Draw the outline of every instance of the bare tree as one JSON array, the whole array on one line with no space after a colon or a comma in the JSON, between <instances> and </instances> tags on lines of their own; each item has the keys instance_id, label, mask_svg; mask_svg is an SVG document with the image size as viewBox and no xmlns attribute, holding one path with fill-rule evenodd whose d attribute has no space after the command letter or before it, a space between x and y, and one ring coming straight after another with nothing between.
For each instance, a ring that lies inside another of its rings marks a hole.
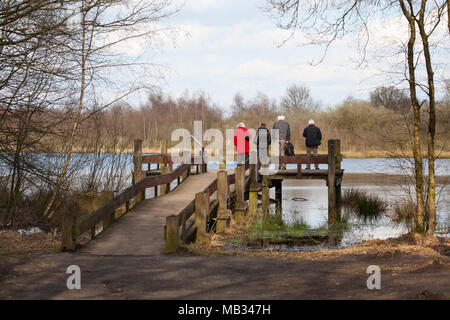
<instances>
[{"instance_id":1,"label":"bare tree","mask_svg":"<svg viewBox=\"0 0 450 320\"><path fill-rule=\"evenodd\" d=\"M267 0L270 9L278 14L278 26L284 29L291 30L291 35L300 30L311 37L311 43L324 45L326 49L321 61L332 43L348 34L358 34L361 40L362 62L366 60L366 49L370 39L369 34L368 22L375 13L381 11L395 14L400 11L407 22L409 27L406 49L406 72L405 76L409 86L411 105L414 115L413 120L412 141L415 165L417 211L418 221L416 231L434 234L435 221L436 217L435 198L434 147L436 121L435 112L435 87L430 38L444 19L444 15L448 11L448 0L434 1L420 0L422 1L402 0L392 2L372 1L344 0L330 2L315 0ZM424 185L420 129L421 116L420 111L423 103L419 103L418 89L424 91L428 98L429 112L427 134L428 167L427 206L425 206ZM418 73L420 62L425 65L427 77L426 83L420 83ZM416 49L421 41L419 54Z\"/></svg>"},{"instance_id":2,"label":"bare tree","mask_svg":"<svg viewBox=\"0 0 450 320\"><path fill-rule=\"evenodd\" d=\"M301 85L296 85L294 84L286 89L286 95L282 98L281 103L281 109L285 112L300 112L304 111L315 112L319 110L319 105L313 99L310 92L310 89L305 86Z\"/></svg>"},{"instance_id":3,"label":"bare tree","mask_svg":"<svg viewBox=\"0 0 450 320\"><path fill-rule=\"evenodd\" d=\"M72 129L69 136L66 151L66 160L57 179L53 193L44 213L49 219L54 215L52 208L59 191L60 186L71 160L78 127L82 120L81 116L84 109L90 107L86 103L88 99L94 100L97 94L96 89L99 80L104 80L110 84L107 74L113 70L117 72L123 67L131 69L138 65L143 69L150 64L138 63L121 60L112 52L118 45L134 39L145 39L150 40L165 29L156 29L152 25L165 19L176 11L170 9L172 0L141 1L79 0L74 8L78 14L79 21L71 26L71 30L68 32L67 45L61 44L65 53L73 63L75 72L71 79L78 90L77 99L77 110L74 116ZM147 84L131 83L114 98L102 104L101 109L111 105L134 91L144 88Z\"/></svg>"},{"instance_id":4,"label":"bare tree","mask_svg":"<svg viewBox=\"0 0 450 320\"><path fill-rule=\"evenodd\" d=\"M401 90L393 86L386 87L382 86L375 89L370 95L370 102L375 106L382 106L397 113L402 113L410 111L410 102L408 97L403 90Z\"/></svg>"}]
</instances>

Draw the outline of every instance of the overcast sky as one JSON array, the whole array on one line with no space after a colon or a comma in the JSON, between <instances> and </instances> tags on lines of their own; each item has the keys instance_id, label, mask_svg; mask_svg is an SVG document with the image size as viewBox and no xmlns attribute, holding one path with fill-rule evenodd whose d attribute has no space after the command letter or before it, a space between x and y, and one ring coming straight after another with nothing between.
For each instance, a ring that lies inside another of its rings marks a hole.
<instances>
[{"instance_id":1,"label":"overcast sky","mask_svg":"<svg viewBox=\"0 0 450 320\"><path fill-rule=\"evenodd\" d=\"M370 90L387 81L386 76L383 72L392 68L388 61L380 60L361 69L357 67L359 52L356 47L356 39L351 37L336 43L327 54L326 59L317 66L309 65L313 58L319 59L324 49L298 45L303 41L301 34L297 34L297 38L280 47L281 41L287 37L287 33L278 29L275 21L268 16L261 7L265 4L265 0L187 0L180 13L170 19L170 24L185 32L180 32L174 45L166 45L157 55L145 53L142 57L166 64L169 68L165 73L166 78L160 85L164 93L178 98L186 89L191 93L202 91L223 108L229 110L235 93L239 92L246 98L254 97L259 90L272 98L279 99L290 84L302 84L310 88L314 98L322 102L326 106L334 106L350 95L356 98L368 98ZM384 46L393 34L400 34L405 25L401 24L401 19L380 20L374 20L372 28L378 35L372 39L371 47ZM139 98L141 102L145 100L145 94L141 94Z\"/></svg>"}]
</instances>

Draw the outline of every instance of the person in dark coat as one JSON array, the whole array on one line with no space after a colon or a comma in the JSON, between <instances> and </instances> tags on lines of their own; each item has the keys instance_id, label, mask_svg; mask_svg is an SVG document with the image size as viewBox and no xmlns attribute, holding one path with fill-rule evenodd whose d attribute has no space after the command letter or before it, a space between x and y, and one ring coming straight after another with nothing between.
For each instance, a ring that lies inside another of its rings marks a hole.
<instances>
[{"instance_id":1,"label":"person in dark coat","mask_svg":"<svg viewBox=\"0 0 450 320\"><path fill-rule=\"evenodd\" d=\"M289 142L291 138L290 126L288 122L286 121L285 120L285 116L281 115L279 116L278 117L278 121L274 123L273 128L273 129L277 129L279 132L279 156L284 156L285 154L285 150L287 142ZM286 169L286 165L284 164L280 164L279 167L280 170L284 170Z\"/></svg>"},{"instance_id":2,"label":"person in dark coat","mask_svg":"<svg viewBox=\"0 0 450 320\"><path fill-rule=\"evenodd\" d=\"M261 123L261 125L258 129L255 138L255 143L257 146L257 151L258 159L262 159L259 161L265 164L268 163L267 158L269 154L269 147L271 143L271 136L269 131L265 123Z\"/></svg>"},{"instance_id":3,"label":"person in dark coat","mask_svg":"<svg viewBox=\"0 0 450 320\"><path fill-rule=\"evenodd\" d=\"M316 157L318 154L318 146L321 144L322 136L320 128L316 127L315 124L314 120L310 119L308 125L309 126L304 129L303 135L306 139L306 143L307 155L310 156L312 152ZM315 169L319 170L319 165L315 163ZM307 164L306 170L310 170L310 164Z\"/></svg>"}]
</instances>

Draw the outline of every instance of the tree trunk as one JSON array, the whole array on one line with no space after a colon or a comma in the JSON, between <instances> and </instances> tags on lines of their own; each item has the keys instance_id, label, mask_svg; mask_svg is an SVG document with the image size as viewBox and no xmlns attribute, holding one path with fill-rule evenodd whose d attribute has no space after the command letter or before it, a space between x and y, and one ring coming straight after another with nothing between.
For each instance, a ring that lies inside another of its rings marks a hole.
<instances>
[{"instance_id":1,"label":"tree trunk","mask_svg":"<svg viewBox=\"0 0 450 320\"><path fill-rule=\"evenodd\" d=\"M62 181L66 174L69 165L71 160L72 151L74 143L76 133L81 117L83 106L84 97L86 81L85 79L86 75L86 59L87 54L85 51L86 43L86 13L83 7L82 9L82 26L81 61L81 75L80 90L79 103L76 116L74 120L72 128L68 147L67 148L67 156L60 174L59 175L53 192L50 200L44 212L44 216L46 216L49 220L53 217L54 213L52 210L55 201L60 189Z\"/></svg>"},{"instance_id":2,"label":"tree trunk","mask_svg":"<svg viewBox=\"0 0 450 320\"><path fill-rule=\"evenodd\" d=\"M414 18L413 8L410 0L408 2L411 11L408 11L403 0L400 1L402 11L408 22L410 33L407 48L407 60L409 76L408 82L410 90L411 102L413 109L414 120L413 121L413 149L415 170L414 168L415 176L415 187L417 206L417 219L415 229L416 232L424 233L425 212L424 197L423 168L420 129L420 105L417 98L414 58L414 47L416 39L416 30Z\"/></svg>"},{"instance_id":3,"label":"tree trunk","mask_svg":"<svg viewBox=\"0 0 450 320\"><path fill-rule=\"evenodd\" d=\"M431 62L431 57L428 39L429 37L425 29L425 9L426 1L422 0L421 10L419 15L419 19L416 19L422 41L422 42L427 73L428 87L429 109L429 120L427 130L427 142L428 172L429 176L428 187L428 212L427 233L434 236L436 224L436 195L435 172L435 155L434 155L436 124L435 97L434 74L433 68Z\"/></svg>"}]
</instances>

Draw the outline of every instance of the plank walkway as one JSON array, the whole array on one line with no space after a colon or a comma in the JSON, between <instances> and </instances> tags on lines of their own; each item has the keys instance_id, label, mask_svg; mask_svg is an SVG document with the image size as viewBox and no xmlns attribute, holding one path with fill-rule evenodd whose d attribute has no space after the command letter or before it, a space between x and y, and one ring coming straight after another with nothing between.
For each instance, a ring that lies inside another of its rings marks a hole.
<instances>
[{"instance_id":1,"label":"plank walkway","mask_svg":"<svg viewBox=\"0 0 450 320\"><path fill-rule=\"evenodd\" d=\"M217 178L217 170L211 170L207 173L190 176L173 191L165 195L156 198L148 199L140 204L133 210L118 220L109 228L103 232L94 240L89 243L78 252L81 254L110 256L127 255L148 255L163 254L165 247L163 233L166 217L172 215L176 215L190 203L195 198L195 194L205 189L213 180Z\"/></svg>"}]
</instances>

